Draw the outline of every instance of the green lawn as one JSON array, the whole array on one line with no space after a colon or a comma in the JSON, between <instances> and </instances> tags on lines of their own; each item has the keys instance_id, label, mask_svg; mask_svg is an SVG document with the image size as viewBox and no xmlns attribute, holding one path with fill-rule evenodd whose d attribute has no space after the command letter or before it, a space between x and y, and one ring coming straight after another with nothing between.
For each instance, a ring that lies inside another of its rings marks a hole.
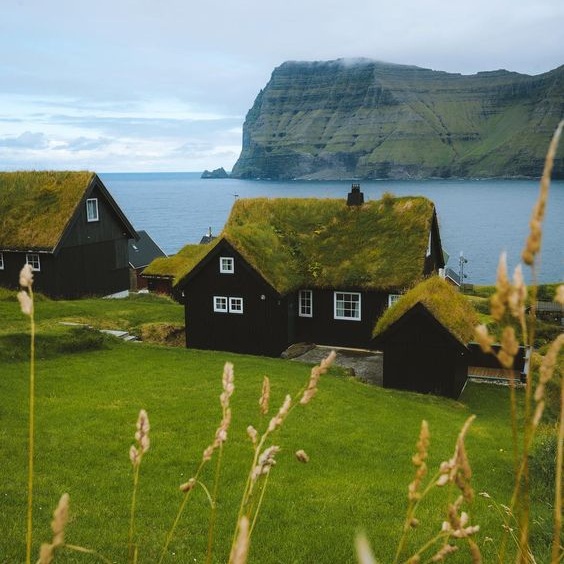
<instances>
[{"instance_id":1,"label":"green lawn","mask_svg":"<svg viewBox=\"0 0 564 564\"><path fill-rule=\"evenodd\" d=\"M309 367L291 361L103 340L84 350L62 354L51 345L37 366L36 439L34 530L35 555L41 541L49 540L52 511L63 491L71 495L71 521L67 529L67 542L97 549L114 562L126 562L132 473L128 456L139 408L147 409L151 424L151 449L143 460L137 512L141 564L155 562L182 497L177 487L191 477L222 416L218 400L224 360L234 361L236 389L232 399L233 420L225 450L219 499L215 562L226 562L237 509L252 454L245 430L250 423L263 429L269 419L261 421L257 408L263 375L269 375L272 383L271 411L278 408L286 393L295 394L308 379ZM476 492L485 491L504 504L509 500L512 482L511 439L507 390L483 385L468 385L460 402L370 387L333 370L321 380L320 391L310 405L295 410L272 441L282 446L251 546L250 563L354 562L354 536L364 529L380 562L391 562L405 513L407 485L413 477L411 462L422 418L428 420L431 432L430 468L451 457L457 432L470 413L478 414L467 441ZM28 362L0 359L0 563L23 562L25 549L28 388ZM74 302L39 302L36 309L40 327L38 339L65 340L70 335L54 326L57 314L66 317L134 320L135 313L150 316L152 302L82 300ZM196 489L172 544L166 562L203 562L206 544L208 508L203 490ZM472 521L482 526L477 539L487 562L492 561L501 535L501 522L484 498L477 496L471 508ZM443 518L437 497L421 511L421 525L415 532L420 541L439 529ZM550 530L550 508L538 501L533 533L537 548L545 544ZM0 315L6 320L0 340L24 330L11 300L0 300ZM168 302L155 307L154 321L178 321L180 307ZM58 562L99 562L92 556L63 553ZM312 457L306 466L295 461L293 453L302 448ZM211 487L212 464L201 478ZM452 562L468 562L468 553L461 553Z\"/></svg>"}]
</instances>

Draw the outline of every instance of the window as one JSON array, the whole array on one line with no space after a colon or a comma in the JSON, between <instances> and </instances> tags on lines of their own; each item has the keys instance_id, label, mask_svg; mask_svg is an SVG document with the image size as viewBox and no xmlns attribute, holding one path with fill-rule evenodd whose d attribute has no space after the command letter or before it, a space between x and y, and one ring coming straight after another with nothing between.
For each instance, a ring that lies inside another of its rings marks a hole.
<instances>
[{"instance_id":1,"label":"window","mask_svg":"<svg viewBox=\"0 0 564 564\"><path fill-rule=\"evenodd\" d=\"M342 292L334 292L334 319L351 320L361 320L361 297L360 293Z\"/></svg>"},{"instance_id":2,"label":"window","mask_svg":"<svg viewBox=\"0 0 564 564\"><path fill-rule=\"evenodd\" d=\"M228 311L228 301L227 297L219 296L214 296L213 299L213 308L214 312L223 312L227 313Z\"/></svg>"},{"instance_id":3,"label":"window","mask_svg":"<svg viewBox=\"0 0 564 564\"><path fill-rule=\"evenodd\" d=\"M300 290L299 294L299 298L298 311L300 317L312 317L313 312L312 307L312 290Z\"/></svg>"},{"instance_id":4,"label":"window","mask_svg":"<svg viewBox=\"0 0 564 564\"><path fill-rule=\"evenodd\" d=\"M98 207L98 202L97 198L86 199L87 222L94 222L99 220Z\"/></svg>"},{"instance_id":5,"label":"window","mask_svg":"<svg viewBox=\"0 0 564 564\"><path fill-rule=\"evenodd\" d=\"M30 265L32 269L32 271L40 271L40 259L39 254L33 254L30 253L26 254L26 263Z\"/></svg>"},{"instance_id":6,"label":"window","mask_svg":"<svg viewBox=\"0 0 564 564\"><path fill-rule=\"evenodd\" d=\"M220 273L230 273L228 274L234 273L234 258L230 257L220 257L219 262L220 260Z\"/></svg>"},{"instance_id":7,"label":"window","mask_svg":"<svg viewBox=\"0 0 564 564\"><path fill-rule=\"evenodd\" d=\"M243 312L243 298L237 297L230 297L229 300L229 313L235 313L242 314Z\"/></svg>"},{"instance_id":8,"label":"window","mask_svg":"<svg viewBox=\"0 0 564 564\"><path fill-rule=\"evenodd\" d=\"M3 270L4 268L4 260L3 253L0 252L0 270Z\"/></svg>"},{"instance_id":9,"label":"window","mask_svg":"<svg viewBox=\"0 0 564 564\"><path fill-rule=\"evenodd\" d=\"M392 307L402 296L398 294L389 294L388 297L388 307Z\"/></svg>"}]
</instances>

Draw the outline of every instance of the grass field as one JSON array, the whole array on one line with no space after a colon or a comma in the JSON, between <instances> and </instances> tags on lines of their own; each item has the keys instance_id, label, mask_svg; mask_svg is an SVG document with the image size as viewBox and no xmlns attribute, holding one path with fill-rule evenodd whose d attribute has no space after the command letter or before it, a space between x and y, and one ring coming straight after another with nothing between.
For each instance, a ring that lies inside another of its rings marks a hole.
<instances>
[{"instance_id":1,"label":"grass field","mask_svg":"<svg viewBox=\"0 0 564 564\"><path fill-rule=\"evenodd\" d=\"M38 347L43 339L50 341L37 368L34 554L38 554L39 542L49 540L52 512L63 491L71 495L71 516L66 541L98 550L113 562L126 562L132 475L128 454L139 409L147 409L151 423L151 449L143 459L137 513L140 562L155 563L182 496L177 487L192 476L222 417L218 399L224 361L235 362L235 392L232 399L233 421L225 449L218 509L215 561L226 562L244 480L253 454L245 430L249 423L263 429L269 418L260 421L258 403L263 375L269 375L272 385L271 412L278 408L286 393L295 394L308 379L309 367L290 361L95 339L75 334L77 346L62 353L56 343L74 334L56 324L61 317L85 321L91 324L118 322L119 328L135 327L148 320L179 322L183 309L175 303L150 298L122 301L83 300L72 302L37 302ZM272 441L282 446L251 546L250 563L354 562L354 536L364 529L380 562L391 562L405 515L407 485L413 477L411 459L422 418L428 420L431 432L430 469L451 456L457 432L470 413L478 414L467 439L475 492L486 491L501 503L508 503L512 487L512 449L507 389L482 385L468 385L459 402L428 396L391 391L365 385L334 369L322 379L318 396L308 406L295 410ZM7 355L11 343L25 344L25 318L9 295L0 300L0 316L5 321L0 334L0 414L0 563L24 561L25 541L28 393L28 361ZM166 562L202 562L205 554L209 507L202 489L196 489L170 548ZM492 562L501 536L501 520L484 497L477 496L470 510L473 522L482 525L477 541L487 562ZM420 514L421 525L414 533L414 544L439 531L443 516L442 507L448 493L441 491L439 498L431 498ZM551 535L549 503L535 497L533 539L540 562ZM57 562L99 562L92 556L63 552ZM303 448L312 458L306 466L296 461L293 452ZM211 486L212 463L201 479ZM468 562L468 553L462 551L452 562Z\"/></svg>"}]
</instances>

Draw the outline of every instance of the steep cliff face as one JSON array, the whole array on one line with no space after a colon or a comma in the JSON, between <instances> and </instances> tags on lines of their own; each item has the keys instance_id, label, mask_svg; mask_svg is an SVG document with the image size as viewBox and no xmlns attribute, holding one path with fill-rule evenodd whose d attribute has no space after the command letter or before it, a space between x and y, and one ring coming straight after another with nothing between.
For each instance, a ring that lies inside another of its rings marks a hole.
<instances>
[{"instance_id":1,"label":"steep cliff face","mask_svg":"<svg viewBox=\"0 0 564 564\"><path fill-rule=\"evenodd\" d=\"M350 62L339 60L327 62L287 62L275 69L268 84L258 95L244 122L242 152L232 171L232 177L284 179L298 178L321 179L357 178L500 177L538 177L542 171L546 148L558 121L564 118L564 66L542 75L531 76L505 71L484 72L469 76L365 60ZM564 159L560 156L555 164L555 177L564 178Z\"/></svg>"}]
</instances>

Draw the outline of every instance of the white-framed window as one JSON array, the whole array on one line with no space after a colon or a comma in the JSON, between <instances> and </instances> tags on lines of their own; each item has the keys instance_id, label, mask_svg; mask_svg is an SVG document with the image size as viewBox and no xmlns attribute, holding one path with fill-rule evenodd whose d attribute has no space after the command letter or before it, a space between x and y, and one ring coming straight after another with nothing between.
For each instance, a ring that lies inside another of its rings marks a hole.
<instances>
[{"instance_id":1,"label":"white-framed window","mask_svg":"<svg viewBox=\"0 0 564 564\"><path fill-rule=\"evenodd\" d=\"M300 317L313 317L313 299L311 290L299 290L298 313Z\"/></svg>"},{"instance_id":2,"label":"white-framed window","mask_svg":"<svg viewBox=\"0 0 564 564\"><path fill-rule=\"evenodd\" d=\"M225 273L230 274L234 273L234 258L232 257L221 257L219 258L220 268L220 273Z\"/></svg>"},{"instance_id":3,"label":"white-framed window","mask_svg":"<svg viewBox=\"0 0 564 564\"><path fill-rule=\"evenodd\" d=\"M40 271L40 258L39 254L33 253L27 253L26 256L26 264L30 265L32 269L32 271Z\"/></svg>"},{"instance_id":4,"label":"white-framed window","mask_svg":"<svg viewBox=\"0 0 564 564\"><path fill-rule=\"evenodd\" d=\"M0 270L4 270L4 259L3 254L4 253L0 252Z\"/></svg>"},{"instance_id":5,"label":"white-framed window","mask_svg":"<svg viewBox=\"0 0 564 564\"><path fill-rule=\"evenodd\" d=\"M243 312L243 298L241 297L229 297L229 313L233 313L242 314Z\"/></svg>"},{"instance_id":6,"label":"white-framed window","mask_svg":"<svg viewBox=\"0 0 564 564\"><path fill-rule=\"evenodd\" d=\"M86 204L87 222L95 222L99 220L98 205L98 198L91 198L86 200Z\"/></svg>"},{"instance_id":7,"label":"white-framed window","mask_svg":"<svg viewBox=\"0 0 564 564\"><path fill-rule=\"evenodd\" d=\"M388 307L392 307L402 296L399 294L389 294L388 297Z\"/></svg>"},{"instance_id":8,"label":"white-framed window","mask_svg":"<svg viewBox=\"0 0 564 564\"><path fill-rule=\"evenodd\" d=\"M218 312L227 313L228 311L228 298L224 296L214 296L213 299L213 310L214 312Z\"/></svg>"},{"instance_id":9,"label":"white-framed window","mask_svg":"<svg viewBox=\"0 0 564 564\"><path fill-rule=\"evenodd\" d=\"M334 318L344 320L354 320L361 321L361 294L354 292L336 292L334 294Z\"/></svg>"}]
</instances>

